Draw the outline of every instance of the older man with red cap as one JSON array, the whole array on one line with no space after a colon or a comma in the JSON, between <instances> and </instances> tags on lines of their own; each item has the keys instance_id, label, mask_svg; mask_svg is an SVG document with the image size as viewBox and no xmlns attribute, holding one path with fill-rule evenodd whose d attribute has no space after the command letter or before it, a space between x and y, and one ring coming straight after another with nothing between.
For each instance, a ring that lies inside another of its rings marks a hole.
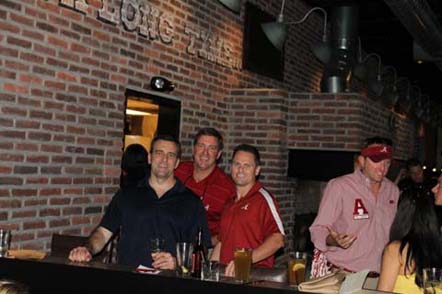
<instances>
[{"instance_id":1,"label":"older man with red cap","mask_svg":"<svg viewBox=\"0 0 442 294\"><path fill-rule=\"evenodd\" d=\"M321 276L327 273L333 268L342 268L350 272L368 269L375 275L380 271L380 266L383 249L389 240L389 230L395 215L399 192L397 186L385 177L390 167L392 155L392 143L389 139L374 137L366 140L364 146L358 158L358 168L354 173L345 175L331 180L326 186L316 219L310 228L312 241L315 245L314 260L312 267L312 276Z\"/></svg>"}]
</instances>

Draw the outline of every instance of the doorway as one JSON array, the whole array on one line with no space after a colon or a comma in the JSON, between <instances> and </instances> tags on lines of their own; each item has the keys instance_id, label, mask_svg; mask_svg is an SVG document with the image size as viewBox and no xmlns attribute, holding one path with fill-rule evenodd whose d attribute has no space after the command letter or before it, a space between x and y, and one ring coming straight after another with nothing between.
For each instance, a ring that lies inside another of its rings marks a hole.
<instances>
[{"instance_id":1,"label":"doorway","mask_svg":"<svg viewBox=\"0 0 442 294\"><path fill-rule=\"evenodd\" d=\"M149 152L151 143L155 135L170 135L178 139L179 137L181 106L181 102L170 97L160 96L161 94L146 92L145 93L133 90L127 90L125 94L126 98L124 133L124 149L133 144L140 144Z\"/></svg>"}]
</instances>

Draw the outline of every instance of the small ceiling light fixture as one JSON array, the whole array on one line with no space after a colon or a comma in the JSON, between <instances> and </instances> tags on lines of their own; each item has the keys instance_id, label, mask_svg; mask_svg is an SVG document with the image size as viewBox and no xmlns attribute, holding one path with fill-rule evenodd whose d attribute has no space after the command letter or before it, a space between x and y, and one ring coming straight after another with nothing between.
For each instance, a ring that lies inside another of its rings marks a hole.
<instances>
[{"instance_id":1,"label":"small ceiling light fixture","mask_svg":"<svg viewBox=\"0 0 442 294\"><path fill-rule=\"evenodd\" d=\"M152 89L156 91L165 92L169 92L173 90L174 90L175 86L172 82L165 78L158 76L153 76L150 83Z\"/></svg>"},{"instance_id":2,"label":"small ceiling light fixture","mask_svg":"<svg viewBox=\"0 0 442 294\"><path fill-rule=\"evenodd\" d=\"M240 12L241 4L241 0L218 0L219 2L232 11L236 13L238 13Z\"/></svg>"},{"instance_id":3,"label":"small ceiling light fixture","mask_svg":"<svg viewBox=\"0 0 442 294\"><path fill-rule=\"evenodd\" d=\"M294 24L299 24L304 22L308 18L311 13L315 11L319 11L323 13L324 17L323 31L322 42L319 43L312 46L312 50L316 57L326 64L329 61L331 53L329 46L327 46L327 12L323 8L319 7L315 7L309 10L304 16L301 20L292 22L284 22L284 17L283 13L285 4L285 0L283 0L282 3L281 10L277 18L277 22L269 22L261 24L261 26L265 34L270 41L278 50L282 50L285 41L287 36L288 30L288 26Z\"/></svg>"}]
</instances>

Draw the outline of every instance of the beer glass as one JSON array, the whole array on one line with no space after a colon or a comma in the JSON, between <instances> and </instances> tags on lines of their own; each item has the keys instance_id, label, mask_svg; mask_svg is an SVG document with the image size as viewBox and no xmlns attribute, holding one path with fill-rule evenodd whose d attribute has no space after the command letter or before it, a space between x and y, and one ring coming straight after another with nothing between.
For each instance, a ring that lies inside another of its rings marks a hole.
<instances>
[{"instance_id":1,"label":"beer glass","mask_svg":"<svg viewBox=\"0 0 442 294\"><path fill-rule=\"evenodd\" d=\"M288 267L287 271L289 284L291 286L295 286L305 281L305 271L307 260L307 254L304 252L294 252L290 254L289 255Z\"/></svg>"},{"instance_id":2,"label":"beer glass","mask_svg":"<svg viewBox=\"0 0 442 294\"><path fill-rule=\"evenodd\" d=\"M219 281L220 272L219 263L216 261L208 260L202 263L202 274L201 276L203 280L215 281Z\"/></svg>"},{"instance_id":3,"label":"beer glass","mask_svg":"<svg viewBox=\"0 0 442 294\"><path fill-rule=\"evenodd\" d=\"M151 253L158 253L162 251L164 251L164 239L160 238L154 238L150 240L150 247Z\"/></svg>"},{"instance_id":4,"label":"beer glass","mask_svg":"<svg viewBox=\"0 0 442 294\"><path fill-rule=\"evenodd\" d=\"M10 244L11 235L11 231L9 230L0 229L0 257L7 257Z\"/></svg>"},{"instance_id":5,"label":"beer glass","mask_svg":"<svg viewBox=\"0 0 442 294\"><path fill-rule=\"evenodd\" d=\"M423 271L423 282L424 294L442 294L442 269L440 268L424 268Z\"/></svg>"},{"instance_id":6,"label":"beer glass","mask_svg":"<svg viewBox=\"0 0 442 294\"><path fill-rule=\"evenodd\" d=\"M238 281L244 283L249 282L252 262L252 249L248 248L236 248L234 254L234 259L235 279Z\"/></svg>"},{"instance_id":7,"label":"beer glass","mask_svg":"<svg viewBox=\"0 0 442 294\"><path fill-rule=\"evenodd\" d=\"M176 246L177 254L176 253L177 263L178 267L177 268L179 274L183 276L191 275L190 274L192 263L192 257L193 247L192 243L183 242L179 242Z\"/></svg>"}]
</instances>

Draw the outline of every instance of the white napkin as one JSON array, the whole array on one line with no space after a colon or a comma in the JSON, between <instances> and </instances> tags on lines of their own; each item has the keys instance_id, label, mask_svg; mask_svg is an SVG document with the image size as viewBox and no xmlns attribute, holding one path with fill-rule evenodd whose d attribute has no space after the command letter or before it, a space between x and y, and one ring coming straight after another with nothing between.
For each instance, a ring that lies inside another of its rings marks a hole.
<instances>
[{"instance_id":1,"label":"white napkin","mask_svg":"<svg viewBox=\"0 0 442 294\"><path fill-rule=\"evenodd\" d=\"M160 273L160 270L155 269L150 267L147 267L143 265L139 265L136 269L135 271L139 273L148 274L155 274L153 275Z\"/></svg>"}]
</instances>

